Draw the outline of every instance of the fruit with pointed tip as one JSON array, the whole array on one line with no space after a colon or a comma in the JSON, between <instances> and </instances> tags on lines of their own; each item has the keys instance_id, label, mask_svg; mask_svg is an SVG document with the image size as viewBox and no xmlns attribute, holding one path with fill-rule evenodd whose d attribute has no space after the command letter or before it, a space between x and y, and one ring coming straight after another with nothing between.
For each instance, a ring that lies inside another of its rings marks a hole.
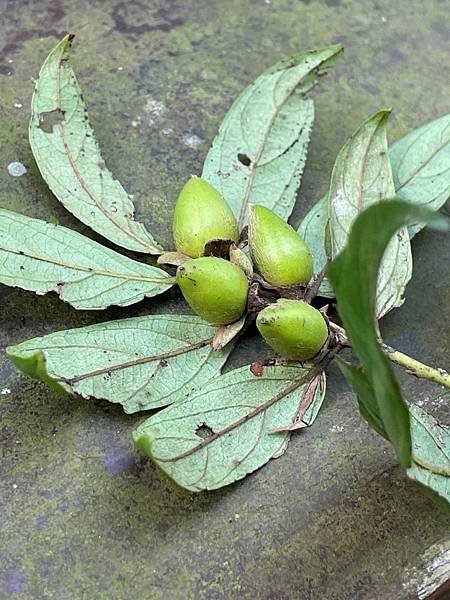
<instances>
[{"instance_id":1,"label":"fruit with pointed tip","mask_svg":"<svg viewBox=\"0 0 450 600\"><path fill-rule=\"evenodd\" d=\"M189 260L178 268L176 278L184 297L192 309L205 320L215 325L225 325L237 321L245 311L249 286L248 281L243 271L235 265L223 259L215 257L202 257Z\"/></svg>"},{"instance_id":2,"label":"fruit with pointed tip","mask_svg":"<svg viewBox=\"0 0 450 600\"><path fill-rule=\"evenodd\" d=\"M230 207L218 191L204 179L197 177L192 177L184 186L177 200L174 213L173 226L173 234L177 250L194 258L203 256L206 244L211 241L223 240L237 243L239 236L237 221Z\"/></svg>"},{"instance_id":3,"label":"fruit with pointed tip","mask_svg":"<svg viewBox=\"0 0 450 600\"><path fill-rule=\"evenodd\" d=\"M259 205L250 205L249 212L249 244L252 257L259 272L266 281L275 286L287 286L299 284L307 285L313 274L313 258L307 245L299 234L287 223L266 207Z\"/></svg>"},{"instance_id":4,"label":"fruit with pointed tip","mask_svg":"<svg viewBox=\"0 0 450 600\"><path fill-rule=\"evenodd\" d=\"M322 314L316 309L303 301L284 299L280 299L275 303L270 305L261 311L258 315L256 322L258 330L269 345L281 355L289 359L303 361L310 359L317 355L326 342L328 335L328 326Z\"/></svg>"}]
</instances>

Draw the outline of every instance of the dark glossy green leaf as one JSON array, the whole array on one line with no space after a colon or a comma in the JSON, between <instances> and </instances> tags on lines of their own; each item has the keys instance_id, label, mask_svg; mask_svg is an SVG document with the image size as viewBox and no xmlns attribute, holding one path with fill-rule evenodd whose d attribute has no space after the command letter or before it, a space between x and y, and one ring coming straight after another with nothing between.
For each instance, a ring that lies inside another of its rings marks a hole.
<instances>
[{"instance_id":1,"label":"dark glossy green leaf","mask_svg":"<svg viewBox=\"0 0 450 600\"><path fill-rule=\"evenodd\" d=\"M336 294L339 312L354 352L360 361L375 396L383 426L391 442L394 446L400 462L405 468L410 467L411 455L411 442L408 410L402 398L400 390L392 369L379 344L376 317L376 295L378 272L385 250L393 236L401 228L413 222L422 220L436 227L447 228L447 221L431 211L393 200L372 206L361 213L352 226L346 247L328 268L328 275Z\"/></svg>"},{"instance_id":2,"label":"dark glossy green leaf","mask_svg":"<svg viewBox=\"0 0 450 600\"><path fill-rule=\"evenodd\" d=\"M147 455L170 477L183 487L193 491L211 490L225 486L244 477L284 451L290 433L286 431L276 431L278 427L294 421L301 404L303 394L308 387L305 376L309 370L299 366L280 366L265 367L256 376L248 365L215 378L201 390L195 392L184 402L172 406L151 417L139 426L134 435L135 443Z\"/></svg>"},{"instance_id":3,"label":"dark glossy green leaf","mask_svg":"<svg viewBox=\"0 0 450 600\"><path fill-rule=\"evenodd\" d=\"M445 115L418 128L394 143L390 148L389 152L397 197L405 201L432 209L437 210L443 206L450 196L450 115ZM416 224L409 228L410 237L414 236L423 226L423 224Z\"/></svg>"},{"instance_id":4,"label":"dark glossy green leaf","mask_svg":"<svg viewBox=\"0 0 450 600\"><path fill-rule=\"evenodd\" d=\"M412 463L407 472L408 476L433 490L450 503L450 429L440 424L431 416L417 406L410 406L412 446Z\"/></svg>"},{"instance_id":5,"label":"dark glossy green leaf","mask_svg":"<svg viewBox=\"0 0 450 600\"><path fill-rule=\"evenodd\" d=\"M69 60L70 48L74 35L67 35L50 53L41 69L32 101L32 113L29 131L30 144L36 161L43 178L60 202L81 221L112 242L127 249L143 253L158 254L163 251L142 223L135 220L133 202L122 186L106 168L87 116L87 112L79 86Z\"/></svg>"},{"instance_id":6,"label":"dark glossy green leaf","mask_svg":"<svg viewBox=\"0 0 450 600\"><path fill-rule=\"evenodd\" d=\"M348 383L353 389L357 396L358 406L361 413L371 427L384 438L389 439L385 430L379 413L379 409L373 388L368 376L362 369L339 359L338 364Z\"/></svg>"},{"instance_id":7,"label":"dark glossy green leaf","mask_svg":"<svg viewBox=\"0 0 450 600\"><path fill-rule=\"evenodd\" d=\"M232 343L219 351L214 351L210 345L216 329L195 315L149 315L147 316L113 321L76 329L63 331L29 340L7 349L7 354L24 373L71 393L78 394L85 398L100 398L122 404L126 413L157 408L186 398L190 393L206 384L211 379L217 377L232 348Z\"/></svg>"},{"instance_id":8,"label":"dark glossy green leaf","mask_svg":"<svg viewBox=\"0 0 450 600\"><path fill-rule=\"evenodd\" d=\"M343 146L338 155L332 173L328 198L330 245L331 258L335 258L345 248L352 224L358 215L367 207L393 197L395 193L388 153L386 128L389 111L380 111L366 120ZM404 291L412 273L412 258L409 238L407 228L402 228L390 241L387 247L379 270L377 288L377 314L380 318L392 309L401 305L404 300Z\"/></svg>"},{"instance_id":9,"label":"dark glossy green leaf","mask_svg":"<svg viewBox=\"0 0 450 600\"><path fill-rule=\"evenodd\" d=\"M247 221L247 210L249 202L261 204L275 211L280 217L287 219L292 211L304 166L314 115L313 100L303 97L314 85L325 68L333 63L342 53L341 44L301 53L280 62L260 76L240 94L225 117L205 161L202 176L221 192L231 206L239 221L241 228Z\"/></svg>"},{"instance_id":10,"label":"dark glossy green leaf","mask_svg":"<svg viewBox=\"0 0 450 600\"><path fill-rule=\"evenodd\" d=\"M127 306L143 299L163 293L174 284L174 279L161 269L130 259L72 230L0 208L0 283L33 291L41 295L54 290L62 299L78 309L103 309L111 305Z\"/></svg>"}]
</instances>

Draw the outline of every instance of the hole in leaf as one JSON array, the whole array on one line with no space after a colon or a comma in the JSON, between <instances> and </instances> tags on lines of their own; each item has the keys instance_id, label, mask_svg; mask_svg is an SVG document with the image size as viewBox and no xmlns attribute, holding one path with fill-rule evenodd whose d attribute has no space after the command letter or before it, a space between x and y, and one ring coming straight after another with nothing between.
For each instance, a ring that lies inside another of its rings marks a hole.
<instances>
[{"instance_id":1,"label":"hole in leaf","mask_svg":"<svg viewBox=\"0 0 450 600\"><path fill-rule=\"evenodd\" d=\"M251 160L247 155L242 153L238 153L237 157L239 162L245 166L249 167L250 166L252 161Z\"/></svg>"},{"instance_id":2,"label":"hole in leaf","mask_svg":"<svg viewBox=\"0 0 450 600\"><path fill-rule=\"evenodd\" d=\"M64 121L65 116L65 112L59 109L55 109L55 110L47 112L40 113L39 118L39 128L43 130L46 133L52 133L55 125L60 124Z\"/></svg>"},{"instance_id":3,"label":"hole in leaf","mask_svg":"<svg viewBox=\"0 0 450 600\"><path fill-rule=\"evenodd\" d=\"M206 439L214 435L214 431L205 423L204 423L196 428L196 435L203 439Z\"/></svg>"}]
</instances>

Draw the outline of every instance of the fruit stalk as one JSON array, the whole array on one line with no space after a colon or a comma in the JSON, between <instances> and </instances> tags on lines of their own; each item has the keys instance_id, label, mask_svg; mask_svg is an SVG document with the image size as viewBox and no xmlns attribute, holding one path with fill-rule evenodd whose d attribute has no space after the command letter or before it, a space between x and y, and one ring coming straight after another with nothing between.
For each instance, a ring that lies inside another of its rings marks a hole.
<instances>
[{"instance_id":1,"label":"fruit stalk","mask_svg":"<svg viewBox=\"0 0 450 600\"><path fill-rule=\"evenodd\" d=\"M403 353L380 341L381 347L384 353L388 359L402 367L409 373L419 378L424 378L444 386L450 389L450 374L442 368L435 368L427 365ZM343 343L350 346L345 330L341 327L334 323L330 322L330 327L341 336Z\"/></svg>"}]
</instances>

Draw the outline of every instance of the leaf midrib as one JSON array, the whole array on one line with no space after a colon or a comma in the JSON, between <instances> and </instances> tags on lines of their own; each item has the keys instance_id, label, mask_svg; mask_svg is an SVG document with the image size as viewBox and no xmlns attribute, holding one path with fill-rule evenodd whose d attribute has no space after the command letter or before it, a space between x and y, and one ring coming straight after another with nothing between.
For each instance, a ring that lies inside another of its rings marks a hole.
<instances>
[{"instance_id":1,"label":"leaf midrib","mask_svg":"<svg viewBox=\"0 0 450 600\"><path fill-rule=\"evenodd\" d=\"M172 285L174 281L172 277L150 277L112 272L99 270L88 267L79 266L47 257L32 254L26 251L19 251L1 246L0 251L8 252L20 256L56 265L76 271L85 272L92 276L96 275L133 281L141 281L151 283L158 283ZM76 283L76 281L67 281L66 284Z\"/></svg>"}]
</instances>

